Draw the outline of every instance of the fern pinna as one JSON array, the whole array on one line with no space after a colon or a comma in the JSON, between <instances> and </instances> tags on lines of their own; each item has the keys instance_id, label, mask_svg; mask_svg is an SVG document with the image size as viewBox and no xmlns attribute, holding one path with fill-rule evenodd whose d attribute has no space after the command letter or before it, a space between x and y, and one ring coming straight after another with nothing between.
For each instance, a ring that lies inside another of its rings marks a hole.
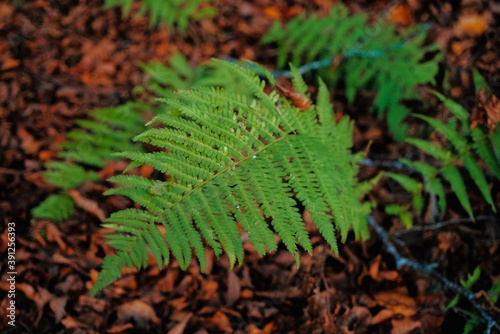
<instances>
[{"instance_id":1,"label":"fern pinna","mask_svg":"<svg viewBox=\"0 0 500 334\"><path fill-rule=\"evenodd\" d=\"M93 295L122 275L120 269L127 266L142 268L148 264L147 245L159 266L169 263L172 254L177 260L181 268L187 268L192 258L192 250L203 268L205 264L205 241L219 257L225 251L232 265L243 260L243 249L239 231L239 225L248 233L250 240L261 255L277 249L273 230L278 233L286 248L299 260L299 246L311 253L312 247L297 205L298 200L309 210L316 225L333 250L337 252L335 227L339 229L343 242L352 227L357 237L366 238L368 233L365 219L370 210L370 205L359 200L370 187L357 181L359 157L351 155L352 137L352 123L346 116L337 123L334 118L326 86L321 81L316 105L303 112L275 91L268 95L264 92L265 82L248 69L222 61L216 61L217 65L229 69L254 96L254 100L216 88L201 88L177 92L177 99L164 99L169 111L156 117L149 123L162 124L137 136L135 140L157 147L157 151L148 153L127 152L120 155L131 160L131 168L146 164L165 174L164 180L153 180L135 175L119 175L110 179L120 187L110 189L107 193L127 196L144 208L128 208L112 214L104 226L118 232L108 236L108 243L116 249L116 255L105 257L102 270L92 291ZM294 82L298 94L306 95L306 86L298 72L294 70ZM271 84L276 84L269 76Z\"/></svg>"}]
</instances>

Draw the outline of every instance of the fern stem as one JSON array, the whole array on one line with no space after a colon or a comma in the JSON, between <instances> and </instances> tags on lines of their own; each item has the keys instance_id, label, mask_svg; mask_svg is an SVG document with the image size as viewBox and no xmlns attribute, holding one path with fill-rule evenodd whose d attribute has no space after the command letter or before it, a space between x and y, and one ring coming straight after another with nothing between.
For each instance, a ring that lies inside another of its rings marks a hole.
<instances>
[{"instance_id":1,"label":"fern stem","mask_svg":"<svg viewBox=\"0 0 500 334\"><path fill-rule=\"evenodd\" d=\"M376 160L372 160L364 157L360 163L361 165L371 167L375 167L392 168L400 170L409 170L409 167L405 165L398 161L390 161Z\"/></svg>"},{"instance_id":2,"label":"fern stem","mask_svg":"<svg viewBox=\"0 0 500 334\"><path fill-rule=\"evenodd\" d=\"M463 297L468 300L473 307L487 323L487 328L485 333L491 333L492 329L495 328L500 330L500 326L494 318L494 315L489 314L482 306L473 293L465 289L461 286L449 280L443 275L434 270L438 264L424 264L416 262L408 258L401 256L401 255L392 243L388 234L381 226L377 224L375 220L372 216L368 216L367 219L368 223L374 230L387 250L395 259L397 269L399 270L405 267L424 273L437 280L443 285L454 293Z\"/></svg>"}]
</instances>

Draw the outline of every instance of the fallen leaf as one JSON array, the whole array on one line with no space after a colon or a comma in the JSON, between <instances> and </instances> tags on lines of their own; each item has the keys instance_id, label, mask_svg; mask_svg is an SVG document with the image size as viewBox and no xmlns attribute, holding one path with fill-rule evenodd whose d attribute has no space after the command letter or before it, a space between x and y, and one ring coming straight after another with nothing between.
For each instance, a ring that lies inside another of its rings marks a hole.
<instances>
[{"instance_id":1,"label":"fallen leaf","mask_svg":"<svg viewBox=\"0 0 500 334\"><path fill-rule=\"evenodd\" d=\"M404 26L410 26L414 24L415 22L414 18L411 11L406 5L402 4L398 4L391 8L389 12L389 16L388 18L389 22L395 23Z\"/></svg>"},{"instance_id":2,"label":"fallen leaf","mask_svg":"<svg viewBox=\"0 0 500 334\"><path fill-rule=\"evenodd\" d=\"M17 59L8 59L4 61L1 66L1 70L7 71L8 70L16 68L20 65L20 61Z\"/></svg>"},{"instance_id":3,"label":"fallen leaf","mask_svg":"<svg viewBox=\"0 0 500 334\"><path fill-rule=\"evenodd\" d=\"M276 87L281 91L283 95L291 100L293 105L297 107L299 110L303 111L307 110L311 108L311 104L310 100L306 97L277 83L276 82Z\"/></svg>"},{"instance_id":4,"label":"fallen leaf","mask_svg":"<svg viewBox=\"0 0 500 334\"><path fill-rule=\"evenodd\" d=\"M103 223L105 219L105 215L102 209L99 208L98 204L94 201L89 199L82 196L79 191L75 190L71 190L70 189L69 194L78 206L82 208L84 210L95 216Z\"/></svg>"},{"instance_id":5,"label":"fallen leaf","mask_svg":"<svg viewBox=\"0 0 500 334\"><path fill-rule=\"evenodd\" d=\"M282 13L277 7L271 6L270 7L266 7L263 12L265 16L274 20L279 21L282 19Z\"/></svg>"},{"instance_id":6,"label":"fallen leaf","mask_svg":"<svg viewBox=\"0 0 500 334\"><path fill-rule=\"evenodd\" d=\"M41 142L36 141L32 135L23 127L19 126L17 133L18 136L21 140L21 149L28 154L34 154L38 152L41 145Z\"/></svg>"},{"instance_id":7,"label":"fallen leaf","mask_svg":"<svg viewBox=\"0 0 500 334\"><path fill-rule=\"evenodd\" d=\"M117 310L117 318L118 322L124 323L132 319L133 319L139 327L143 328L147 328L149 323L159 323L160 319L156 315L155 311L150 305L145 302L141 300L136 300L119 306Z\"/></svg>"},{"instance_id":8,"label":"fallen leaf","mask_svg":"<svg viewBox=\"0 0 500 334\"><path fill-rule=\"evenodd\" d=\"M81 322L70 316L66 316L61 322L64 327L68 329L69 328L89 328L89 326Z\"/></svg>"},{"instance_id":9,"label":"fallen leaf","mask_svg":"<svg viewBox=\"0 0 500 334\"><path fill-rule=\"evenodd\" d=\"M233 328L231 327L229 318L223 312L219 311L217 311L212 317L207 319L207 322L215 326L220 330L224 332L228 332L231 333L233 332Z\"/></svg>"},{"instance_id":10,"label":"fallen leaf","mask_svg":"<svg viewBox=\"0 0 500 334\"><path fill-rule=\"evenodd\" d=\"M488 28L488 24L484 18L476 14L469 15L462 15L459 19L457 23L457 29L461 32L465 33L472 36L478 36L484 33Z\"/></svg>"},{"instance_id":11,"label":"fallen leaf","mask_svg":"<svg viewBox=\"0 0 500 334\"><path fill-rule=\"evenodd\" d=\"M54 313L54 315L56 323L62 322L61 321L66 314L66 313L65 309L67 301L67 296L63 296L61 297L55 297L50 300L49 305L51 309Z\"/></svg>"},{"instance_id":12,"label":"fallen leaf","mask_svg":"<svg viewBox=\"0 0 500 334\"><path fill-rule=\"evenodd\" d=\"M130 323L126 323L124 324L120 324L112 326L111 328L107 330L107 333L121 333L129 329L133 329L134 327L134 325Z\"/></svg>"},{"instance_id":13,"label":"fallen leaf","mask_svg":"<svg viewBox=\"0 0 500 334\"><path fill-rule=\"evenodd\" d=\"M190 312L184 316L182 320L168 331L168 334L183 334L187 324L193 315L194 314Z\"/></svg>"},{"instance_id":14,"label":"fallen leaf","mask_svg":"<svg viewBox=\"0 0 500 334\"><path fill-rule=\"evenodd\" d=\"M211 281L204 280L203 282L202 280L202 285L199 297L202 300L209 301L216 293L219 285L216 281L210 280Z\"/></svg>"},{"instance_id":15,"label":"fallen leaf","mask_svg":"<svg viewBox=\"0 0 500 334\"><path fill-rule=\"evenodd\" d=\"M486 113L487 119L487 126L490 132L494 132L495 128L500 121L500 101L495 95L486 93L484 89L479 92L479 98L481 102L481 105L484 109Z\"/></svg>"},{"instance_id":16,"label":"fallen leaf","mask_svg":"<svg viewBox=\"0 0 500 334\"><path fill-rule=\"evenodd\" d=\"M235 272L231 270L229 271L228 272L227 283L226 304L226 305L230 307L231 306L239 299L241 291L241 285L240 285L238 276L234 273Z\"/></svg>"}]
</instances>

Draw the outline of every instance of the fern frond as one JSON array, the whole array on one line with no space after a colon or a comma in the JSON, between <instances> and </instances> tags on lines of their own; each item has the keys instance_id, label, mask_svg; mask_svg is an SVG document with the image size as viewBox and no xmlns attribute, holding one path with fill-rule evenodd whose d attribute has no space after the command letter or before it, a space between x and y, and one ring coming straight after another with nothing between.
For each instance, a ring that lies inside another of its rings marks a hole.
<instances>
[{"instance_id":1,"label":"fern frond","mask_svg":"<svg viewBox=\"0 0 500 334\"><path fill-rule=\"evenodd\" d=\"M31 210L32 215L37 218L43 219L47 219L55 221L63 221L69 218L73 214L74 210L74 203L72 199L68 195L63 194L59 195L51 195L37 206Z\"/></svg>"},{"instance_id":2,"label":"fern frond","mask_svg":"<svg viewBox=\"0 0 500 334\"><path fill-rule=\"evenodd\" d=\"M206 4L210 3L210 0L191 0L187 1L173 0L166 1L160 0L143 0L137 15L139 17L149 13L150 17L150 25L153 26L160 24L172 29L175 28L182 32L187 28L190 19L200 19L204 17L212 16L215 14L215 10L213 6L207 6L202 10L200 7L201 4ZM123 16L129 15L133 0L105 0L103 8L122 7Z\"/></svg>"},{"instance_id":3,"label":"fern frond","mask_svg":"<svg viewBox=\"0 0 500 334\"><path fill-rule=\"evenodd\" d=\"M48 170L43 173L43 176L46 182L61 188L66 189L75 188L86 180L90 180L94 181L98 179L97 173L91 171L87 171L82 167L78 165L62 162L56 161L52 161L45 164Z\"/></svg>"},{"instance_id":4,"label":"fern frond","mask_svg":"<svg viewBox=\"0 0 500 334\"><path fill-rule=\"evenodd\" d=\"M419 98L413 89L416 85L434 83L438 68L439 55L426 62L422 62L426 55L437 50L435 45L424 46L426 31L422 26L397 33L394 25L386 24L376 26L377 35L367 38L366 29L372 29L368 24L368 16L364 14L349 15L346 6L339 4L332 8L327 17L309 16L299 16L290 21L286 27L281 27L280 23L275 23L263 38L262 43L278 43L277 67L281 68L289 62L296 66L307 62L318 61L322 59L333 59L339 56L343 57L335 75L324 71L326 77L338 77L340 73L345 74L346 96L351 103L360 89L374 89L377 93L373 104L381 117L387 113L389 128L398 140L404 139L407 127L402 122L409 113L409 109L400 104L403 100Z\"/></svg>"},{"instance_id":5,"label":"fern frond","mask_svg":"<svg viewBox=\"0 0 500 334\"><path fill-rule=\"evenodd\" d=\"M147 164L164 174L165 181L154 181L131 175L116 176L110 180L120 185L106 193L125 195L144 207L147 211L127 211L113 214L105 225L132 238L134 247L145 240L149 229L159 225L164 227L166 244L182 268L188 267L193 251L203 266L204 260L203 238L216 254L226 253L232 266L243 261L243 248L238 225L248 232L249 238L259 253L275 250L274 231L278 234L286 248L299 260L299 246L312 253L312 246L297 205L298 200L309 210L322 235L337 253L335 228L339 229L342 240L346 239L349 229L353 229L357 237L366 238L368 234L366 216L370 210L370 205L360 203L359 198L367 189L367 185L360 186L357 181L359 159L351 158L352 134L352 122L346 117L336 124L325 84L320 84L317 106L302 112L274 92L269 95L264 93L265 83L250 71L233 64L215 62L220 66L233 72L253 95L254 100L221 89L201 88L177 92L177 99L164 99L168 109L152 121L164 125L145 131L134 139L156 146L159 150L150 153L130 152L120 154L131 160L134 166ZM126 265L144 265L142 254L121 248L116 251ZM160 238L156 237L154 246L150 248L156 261L166 262L166 252L158 252ZM117 237L119 248L131 240ZM304 91L305 86L297 76L298 90ZM105 277L95 285L101 287L110 280ZM146 227L139 228L137 220ZM110 272L111 277L115 277L116 272Z\"/></svg>"},{"instance_id":6,"label":"fern frond","mask_svg":"<svg viewBox=\"0 0 500 334\"><path fill-rule=\"evenodd\" d=\"M105 108L97 109L91 112L92 120L77 120L76 123L80 125L80 129L72 131L67 135L69 140L60 145L63 149L59 156L79 163L102 168L110 161L118 159L119 158L113 154L123 150L138 151L142 149L137 145L131 142L131 138L135 135L141 132L144 128L144 123L140 114L135 108L133 104L126 104L113 108Z\"/></svg>"}]
</instances>

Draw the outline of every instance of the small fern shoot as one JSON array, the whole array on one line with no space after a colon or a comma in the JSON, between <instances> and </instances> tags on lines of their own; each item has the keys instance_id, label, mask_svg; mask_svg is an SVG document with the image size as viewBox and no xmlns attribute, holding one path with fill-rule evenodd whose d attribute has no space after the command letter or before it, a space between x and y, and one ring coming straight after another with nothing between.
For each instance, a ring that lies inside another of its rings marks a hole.
<instances>
[{"instance_id":1,"label":"small fern shoot","mask_svg":"<svg viewBox=\"0 0 500 334\"><path fill-rule=\"evenodd\" d=\"M69 218L73 214L74 210L74 203L70 196L65 194L59 194L55 195L52 195L47 198L36 207L31 210L32 215L40 219L47 219L55 221L63 221Z\"/></svg>"},{"instance_id":2,"label":"small fern shoot","mask_svg":"<svg viewBox=\"0 0 500 334\"><path fill-rule=\"evenodd\" d=\"M226 253L232 266L243 261L243 250L238 225L248 232L249 238L259 253L264 254L277 248L274 236L275 231L288 250L299 260L299 247L312 253L312 246L297 205L298 200L310 211L315 224L332 249L337 253L336 228L340 233L340 240L345 241L351 228L358 238L368 238L366 217L370 211L370 203L361 203L360 199L369 188L369 183L358 183L357 176L360 158L351 155L352 137L352 123L346 116L337 123L334 118L327 88L321 81L316 105L307 110L301 111L275 90L268 94L264 93L265 82L248 69L223 61L215 61L216 66L229 70L252 95L254 99L218 88L201 87L177 92L177 99L163 99L169 110L155 117L150 123L159 125L137 136L134 140L155 146L157 150L149 153L125 152L119 156L131 159L131 166L149 165L165 175L157 181L126 174L110 178L118 187L107 190L107 195L123 195L129 197L143 208L127 209L113 213L104 226L116 230L108 239L108 243L115 248L116 254L105 258L100 275L91 293L95 294L121 276L121 268L128 266L142 268L147 265L148 247L160 268L175 257L181 268L187 268L194 253L203 268L205 264L205 244L212 248L217 256ZM297 77L293 81L300 83L301 79Z\"/></svg>"}]
</instances>

